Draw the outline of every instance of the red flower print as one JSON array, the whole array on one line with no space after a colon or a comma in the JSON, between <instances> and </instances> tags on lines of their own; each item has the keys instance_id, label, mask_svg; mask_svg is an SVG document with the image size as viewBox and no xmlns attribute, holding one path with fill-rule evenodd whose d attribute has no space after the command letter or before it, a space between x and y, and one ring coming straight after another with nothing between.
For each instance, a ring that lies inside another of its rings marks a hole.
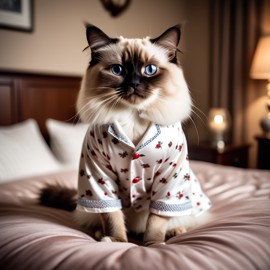
<instances>
[{"instance_id":1,"label":"red flower print","mask_svg":"<svg viewBox=\"0 0 270 270\"><path fill-rule=\"evenodd\" d=\"M164 161L161 159L160 159L156 161L159 165L160 164Z\"/></svg>"},{"instance_id":2,"label":"red flower print","mask_svg":"<svg viewBox=\"0 0 270 270\"><path fill-rule=\"evenodd\" d=\"M200 202L196 202L198 203L195 205L200 206Z\"/></svg>"},{"instance_id":3,"label":"red flower print","mask_svg":"<svg viewBox=\"0 0 270 270\"><path fill-rule=\"evenodd\" d=\"M178 146L178 150L181 151L183 147L183 143L182 145Z\"/></svg>"},{"instance_id":4,"label":"red flower print","mask_svg":"<svg viewBox=\"0 0 270 270\"><path fill-rule=\"evenodd\" d=\"M129 155L128 154L125 150L124 152L120 153L119 154L120 157L125 158L125 157Z\"/></svg>"},{"instance_id":5,"label":"red flower print","mask_svg":"<svg viewBox=\"0 0 270 270\"><path fill-rule=\"evenodd\" d=\"M96 154L94 150L92 150L91 153L92 156L96 156Z\"/></svg>"},{"instance_id":6,"label":"red flower print","mask_svg":"<svg viewBox=\"0 0 270 270\"><path fill-rule=\"evenodd\" d=\"M103 138L107 138L108 135L107 132L103 132Z\"/></svg>"},{"instance_id":7,"label":"red flower print","mask_svg":"<svg viewBox=\"0 0 270 270\"><path fill-rule=\"evenodd\" d=\"M112 166L108 164L108 165L105 167L111 171L113 171L113 170Z\"/></svg>"},{"instance_id":8,"label":"red flower print","mask_svg":"<svg viewBox=\"0 0 270 270\"><path fill-rule=\"evenodd\" d=\"M118 144L119 142L120 141L116 138L113 138L112 141L114 144Z\"/></svg>"},{"instance_id":9,"label":"red flower print","mask_svg":"<svg viewBox=\"0 0 270 270\"><path fill-rule=\"evenodd\" d=\"M161 183L166 184L167 183L167 179L166 178L162 178L160 181Z\"/></svg>"},{"instance_id":10,"label":"red flower print","mask_svg":"<svg viewBox=\"0 0 270 270\"><path fill-rule=\"evenodd\" d=\"M134 194L133 193L132 198L136 198L136 195Z\"/></svg>"},{"instance_id":11,"label":"red flower print","mask_svg":"<svg viewBox=\"0 0 270 270\"><path fill-rule=\"evenodd\" d=\"M136 176L138 177L135 177L132 181L132 183L135 183L133 184L137 183L141 180L140 177Z\"/></svg>"},{"instance_id":12,"label":"red flower print","mask_svg":"<svg viewBox=\"0 0 270 270\"><path fill-rule=\"evenodd\" d=\"M134 153L133 158L133 160L137 159L141 157L142 157L146 156L144 154Z\"/></svg>"},{"instance_id":13,"label":"red flower print","mask_svg":"<svg viewBox=\"0 0 270 270\"><path fill-rule=\"evenodd\" d=\"M104 185L106 182L102 179L104 178L100 178L99 180L98 178L98 183L102 185Z\"/></svg>"},{"instance_id":14,"label":"red flower print","mask_svg":"<svg viewBox=\"0 0 270 270\"><path fill-rule=\"evenodd\" d=\"M85 193L87 196L92 196L93 195L91 190L86 190Z\"/></svg>"},{"instance_id":15,"label":"red flower print","mask_svg":"<svg viewBox=\"0 0 270 270\"><path fill-rule=\"evenodd\" d=\"M160 175L162 173L159 171L157 171L154 176L156 177Z\"/></svg>"},{"instance_id":16,"label":"red flower print","mask_svg":"<svg viewBox=\"0 0 270 270\"><path fill-rule=\"evenodd\" d=\"M126 169L122 169L121 167L121 173L127 173L128 171L127 167Z\"/></svg>"},{"instance_id":17,"label":"red flower print","mask_svg":"<svg viewBox=\"0 0 270 270\"><path fill-rule=\"evenodd\" d=\"M190 176L191 175L188 174L184 175L184 177L185 181L189 181L190 180Z\"/></svg>"},{"instance_id":18,"label":"red flower print","mask_svg":"<svg viewBox=\"0 0 270 270\"><path fill-rule=\"evenodd\" d=\"M157 149L161 149L162 147L162 142L160 141L157 143L155 148Z\"/></svg>"},{"instance_id":19,"label":"red flower print","mask_svg":"<svg viewBox=\"0 0 270 270\"><path fill-rule=\"evenodd\" d=\"M169 193L168 191L166 197L169 199L171 195L170 191Z\"/></svg>"},{"instance_id":20,"label":"red flower print","mask_svg":"<svg viewBox=\"0 0 270 270\"><path fill-rule=\"evenodd\" d=\"M80 171L80 176L82 176L80 177L85 176L85 172L82 168Z\"/></svg>"},{"instance_id":21,"label":"red flower print","mask_svg":"<svg viewBox=\"0 0 270 270\"><path fill-rule=\"evenodd\" d=\"M178 196L179 200L180 199L184 196L182 193L179 193Z\"/></svg>"},{"instance_id":22,"label":"red flower print","mask_svg":"<svg viewBox=\"0 0 270 270\"><path fill-rule=\"evenodd\" d=\"M175 167L177 166L177 163L171 163L172 166Z\"/></svg>"},{"instance_id":23,"label":"red flower print","mask_svg":"<svg viewBox=\"0 0 270 270\"><path fill-rule=\"evenodd\" d=\"M102 141L99 139L98 138L98 142L101 146L102 145Z\"/></svg>"},{"instance_id":24,"label":"red flower print","mask_svg":"<svg viewBox=\"0 0 270 270\"><path fill-rule=\"evenodd\" d=\"M146 169L146 168L150 168L150 165L148 164L142 164L142 167Z\"/></svg>"},{"instance_id":25,"label":"red flower print","mask_svg":"<svg viewBox=\"0 0 270 270\"><path fill-rule=\"evenodd\" d=\"M169 157L165 159L164 163L166 163L169 159Z\"/></svg>"},{"instance_id":26,"label":"red flower print","mask_svg":"<svg viewBox=\"0 0 270 270\"><path fill-rule=\"evenodd\" d=\"M104 195L107 196L109 194L106 192L104 192Z\"/></svg>"}]
</instances>

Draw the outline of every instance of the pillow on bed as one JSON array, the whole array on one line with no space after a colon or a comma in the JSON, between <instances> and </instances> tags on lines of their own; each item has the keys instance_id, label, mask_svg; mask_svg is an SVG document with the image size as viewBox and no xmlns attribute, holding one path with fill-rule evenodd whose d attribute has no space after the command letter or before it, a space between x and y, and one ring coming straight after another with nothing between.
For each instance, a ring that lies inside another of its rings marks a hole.
<instances>
[{"instance_id":1,"label":"pillow on bed","mask_svg":"<svg viewBox=\"0 0 270 270\"><path fill-rule=\"evenodd\" d=\"M60 170L61 165L53 155L43 138L41 133L35 120L31 119L24 122L10 126L4 127L0 127L0 183L20 178L24 178L28 176L32 176L54 172Z\"/></svg>"},{"instance_id":2,"label":"pillow on bed","mask_svg":"<svg viewBox=\"0 0 270 270\"><path fill-rule=\"evenodd\" d=\"M56 157L62 164L66 165L71 168L77 169L79 165L79 161L81 153L81 149L82 145L86 132L88 128L88 124L79 123L75 125L59 121L52 119L47 119L46 124L50 138L50 142L51 148Z\"/></svg>"}]
</instances>

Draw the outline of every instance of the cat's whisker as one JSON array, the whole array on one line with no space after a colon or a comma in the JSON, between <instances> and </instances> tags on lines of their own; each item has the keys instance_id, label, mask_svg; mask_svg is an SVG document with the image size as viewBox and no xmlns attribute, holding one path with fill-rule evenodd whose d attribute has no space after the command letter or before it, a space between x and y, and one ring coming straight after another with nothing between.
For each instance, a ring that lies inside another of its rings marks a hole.
<instances>
[{"instance_id":1,"label":"cat's whisker","mask_svg":"<svg viewBox=\"0 0 270 270\"><path fill-rule=\"evenodd\" d=\"M198 113L195 113L197 112L192 109L192 114L194 114L200 121L203 125L203 126L207 128L207 124L206 123L201 117Z\"/></svg>"},{"instance_id":2,"label":"cat's whisker","mask_svg":"<svg viewBox=\"0 0 270 270\"><path fill-rule=\"evenodd\" d=\"M207 124L206 123L208 122L208 118L203 111L193 104L192 107L192 113L194 113L194 115L198 117L201 122L204 126L205 127L207 128ZM198 114L197 112L193 109L195 109L199 112ZM203 116L201 117L199 114L199 113Z\"/></svg>"},{"instance_id":3,"label":"cat's whisker","mask_svg":"<svg viewBox=\"0 0 270 270\"><path fill-rule=\"evenodd\" d=\"M195 122L192 118L192 116L187 117L190 119L193 124L194 127L196 132L197 138L197 144L199 144L200 138L199 137L199 133Z\"/></svg>"}]
</instances>

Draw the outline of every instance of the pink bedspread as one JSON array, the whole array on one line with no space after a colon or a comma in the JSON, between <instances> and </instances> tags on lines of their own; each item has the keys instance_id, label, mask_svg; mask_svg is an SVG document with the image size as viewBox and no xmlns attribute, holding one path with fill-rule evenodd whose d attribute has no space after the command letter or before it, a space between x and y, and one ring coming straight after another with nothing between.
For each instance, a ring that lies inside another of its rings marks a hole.
<instances>
[{"instance_id":1,"label":"pink bedspread","mask_svg":"<svg viewBox=\"0 0 270 270\"><path fill-rule=\"evenodd\" d=\"M164 270L179 269L226 269L230 270L237 269L270 269L270 172L239 169L198 162L191 162L192 168L198 176L206 193L211 199L213 203L211 210L214 217L213 221L167 241L165 245L156 245L149 247L144 247L134 243L105 243L97 242L87 233L72 223L71 213L60 210L43 207L37 204L38 191L46 183L57 182L69 186L76 187L76 172L69 172L8 183L0 185L0 269L36 269L40 270L45 269L93 269L97 270L116 269L160 269Z\"/></svg>"}]
</instances>

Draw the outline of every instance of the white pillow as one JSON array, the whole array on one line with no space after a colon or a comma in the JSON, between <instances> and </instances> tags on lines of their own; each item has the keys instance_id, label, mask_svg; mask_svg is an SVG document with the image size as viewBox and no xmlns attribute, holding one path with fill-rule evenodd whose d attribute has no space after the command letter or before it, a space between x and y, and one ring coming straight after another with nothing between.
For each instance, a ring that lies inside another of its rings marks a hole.
<instances>
[{"instance_id":1,"label":"white pillow","mask_svg":"<svg viewBox=\"0 0 270 270\"><path fill-rule=\"evenodd\" d=\"M68 166L69 168L78 169L82 146L85 135L88 128L88 124L79 123L75 125L59 121L52 119L47 119L46 124L49 133L51 149L59 161L63 164Z\"/></svg>"},{"instance_id":2,"label":"white pillow","mask_svg":"<svg viewBox=\"0 0 270 270\"><path fill-rule=\"evenodd\" d=\"M52 154L42 136L35 120L31 119L24 122L10 126L4 127L0 127L0 183L20 178L54 172L60 170L61 165Z\"/></svg>"}]
</instances>

